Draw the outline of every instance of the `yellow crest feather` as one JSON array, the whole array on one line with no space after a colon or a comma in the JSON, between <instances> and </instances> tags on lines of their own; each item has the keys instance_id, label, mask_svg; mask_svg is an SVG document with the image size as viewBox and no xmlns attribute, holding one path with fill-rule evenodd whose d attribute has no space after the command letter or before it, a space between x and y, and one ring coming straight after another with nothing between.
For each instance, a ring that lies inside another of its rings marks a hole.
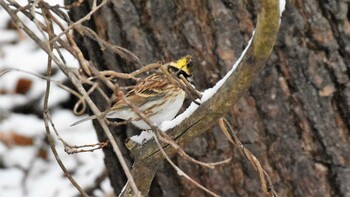
<instances>
[{"instance_id":1,"label":"yellow crest feather","mask_svg":"<svg viewBox=\"0 0 350 197\"><path fill-rule=\"evenodd\" d=\"M190 69L189 67L192 60L192 56L188 55L186 56L185 56L181 58L174 62L171 62L171 66L173 66L180 70L184 71L184 72L190 76L192 75L191 67Z\"/></svg>"}]
</instances>

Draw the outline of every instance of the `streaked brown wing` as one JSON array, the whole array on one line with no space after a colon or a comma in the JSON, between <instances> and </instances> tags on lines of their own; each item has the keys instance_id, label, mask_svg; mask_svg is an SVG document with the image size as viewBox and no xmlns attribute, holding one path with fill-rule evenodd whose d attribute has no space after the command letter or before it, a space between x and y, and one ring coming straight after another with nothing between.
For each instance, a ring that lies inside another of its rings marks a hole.
<instances>
[{"instance_id":1,"label":"streaked brown wing","mask_svg":"<svg viewBox=\"0 0 350 197\"><path fill-rule=\"evenodd\" d=\"M169 84L168 80L157 74L153 74L137 84L133 90L129 91L126 95L126 96L129 101L137 106L141 106L147 102L151 100L155 100L160 98L164 96L165 92L164 92ZM110 109L113 110L118 110L130 107L121 100L120 100Z\"/></svg>"},{"instance_id":2,"label":"streaked brown wing","mask_svg":"<svg viewBox=\"0 0 350 197\"><path fill-rule=\"evenodd\" d=\"M140 96L141 97L149 97L158 96L158 95L163 93L166 89L166 88L169 84L168 80L161 76L157 74L154 74L146 78L141 82L137 84L133 91L133 93Z\"/></svg>"}]
</instances>

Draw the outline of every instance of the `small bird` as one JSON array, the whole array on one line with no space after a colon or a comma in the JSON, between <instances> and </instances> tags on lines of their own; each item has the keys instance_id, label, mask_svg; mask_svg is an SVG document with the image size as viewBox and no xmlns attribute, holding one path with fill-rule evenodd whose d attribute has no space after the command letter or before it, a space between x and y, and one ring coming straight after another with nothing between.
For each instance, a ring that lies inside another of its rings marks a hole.
<instances>
[{"instance_id":1,"label":"small bird","mask_svg":"<svg viewBox=\"0 0 350 197\"><path fill-rule=\"evenodd\" d=\"M162 68L159 68L159 71L154 73L137 83L135 87L126 94L126 99L139 108L139 110L145 114L151 121L157 125L159 125L164 121L173 119L181 108L186 96L185 92L177 83L179 82L184 84L181 74L187 81L191 82L192 70L193 65L192 62L192 57L188 55L179 59L179 60L171 62L161 65ZM149 125L144 122L123 100L119 100L114 104L106 114L106 118L116 118L131 121L132 124L141 129L150 129ZM73 126L85 121L98 118L94 115L78 121L70 126ZM178 78L178 80L174 80L166 74L169 74Z\"/></svg>"}]
</instances>

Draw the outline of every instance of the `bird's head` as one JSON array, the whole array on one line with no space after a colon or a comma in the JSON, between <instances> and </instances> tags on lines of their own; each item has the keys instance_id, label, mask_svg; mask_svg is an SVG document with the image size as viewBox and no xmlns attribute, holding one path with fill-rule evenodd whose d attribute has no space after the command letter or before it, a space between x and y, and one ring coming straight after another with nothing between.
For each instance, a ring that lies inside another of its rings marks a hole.
<instances>
[{"instance_id":1,"label":"bird's head","mask_svg":"<svg viewBox=\"0 0 350 197\"><path fill-rule=\"evenodd\" d=\"M171 62L168 64L168 68L167 68L169 73L174 74L180 79L182 78L180 76L182 75L190 82L194 81L191 79L192 75L193 67L192 56L188 55L181 58L176 61Z\"/></svg>"}]
</instances>

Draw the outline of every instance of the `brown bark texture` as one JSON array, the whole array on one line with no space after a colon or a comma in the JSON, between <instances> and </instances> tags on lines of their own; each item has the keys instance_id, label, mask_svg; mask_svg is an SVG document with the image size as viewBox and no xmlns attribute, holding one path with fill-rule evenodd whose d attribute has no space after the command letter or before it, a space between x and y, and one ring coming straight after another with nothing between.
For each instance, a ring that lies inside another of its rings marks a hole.
<instances>
[{"instance_id":1,"label":"brown bark texture","mask_svg":"<svg viewBox=\"0 0 350 197\"><path fill-rule=\"evenodd\" d=\"M239 137L246 147L254 153L270 176L277 192L281 196L350 196L350 65L350 24L349 1L343 0L310 0L306 1L295 0L287 2L275 48L264 70L254 81L250 89L231 110L227 117L234 127ZM203 90L214 85L231 67L246 45L254 29L259 1L213 0L190 0L165 1L161 0L148 1L136 0L114 0L104 6L85 24L95 30L99 36L109 42L126 48L136 54L144 64L160 61L167 62L189 53L194 57L196 66L194 76L197 89ZM177 156L173 158L179 167L203 185L221 196L263 196L259 176L254 169L228 142L216 125L202 136L185 145L186 152L198 160L210 162L233 157L231 162L213 169L208 169ZM177 175L174 169L164 161L160 166L151 187L150 196L206 196L208 195ZM130 72L137 69L138 65L101 48L97 43L86 37L77 33L76 39L86 58L92 61L101 70L111 69L123 72ZM107 148L105 152L105 161L113 187L117 195L126 182L126 178L112 150ZM135 128L125 126L112 129L121 147L124 147L124 141L134 133ZM79 7L71 8L70 15L76 21L88 13L91 2L85 1ZM96 130L100 141L106 138L96 123ZM133 161L125 147L124 154L131 166ZM99 103L96 96L97 103L103 108L104 103Z\"/></svg>"}]
</instances>

